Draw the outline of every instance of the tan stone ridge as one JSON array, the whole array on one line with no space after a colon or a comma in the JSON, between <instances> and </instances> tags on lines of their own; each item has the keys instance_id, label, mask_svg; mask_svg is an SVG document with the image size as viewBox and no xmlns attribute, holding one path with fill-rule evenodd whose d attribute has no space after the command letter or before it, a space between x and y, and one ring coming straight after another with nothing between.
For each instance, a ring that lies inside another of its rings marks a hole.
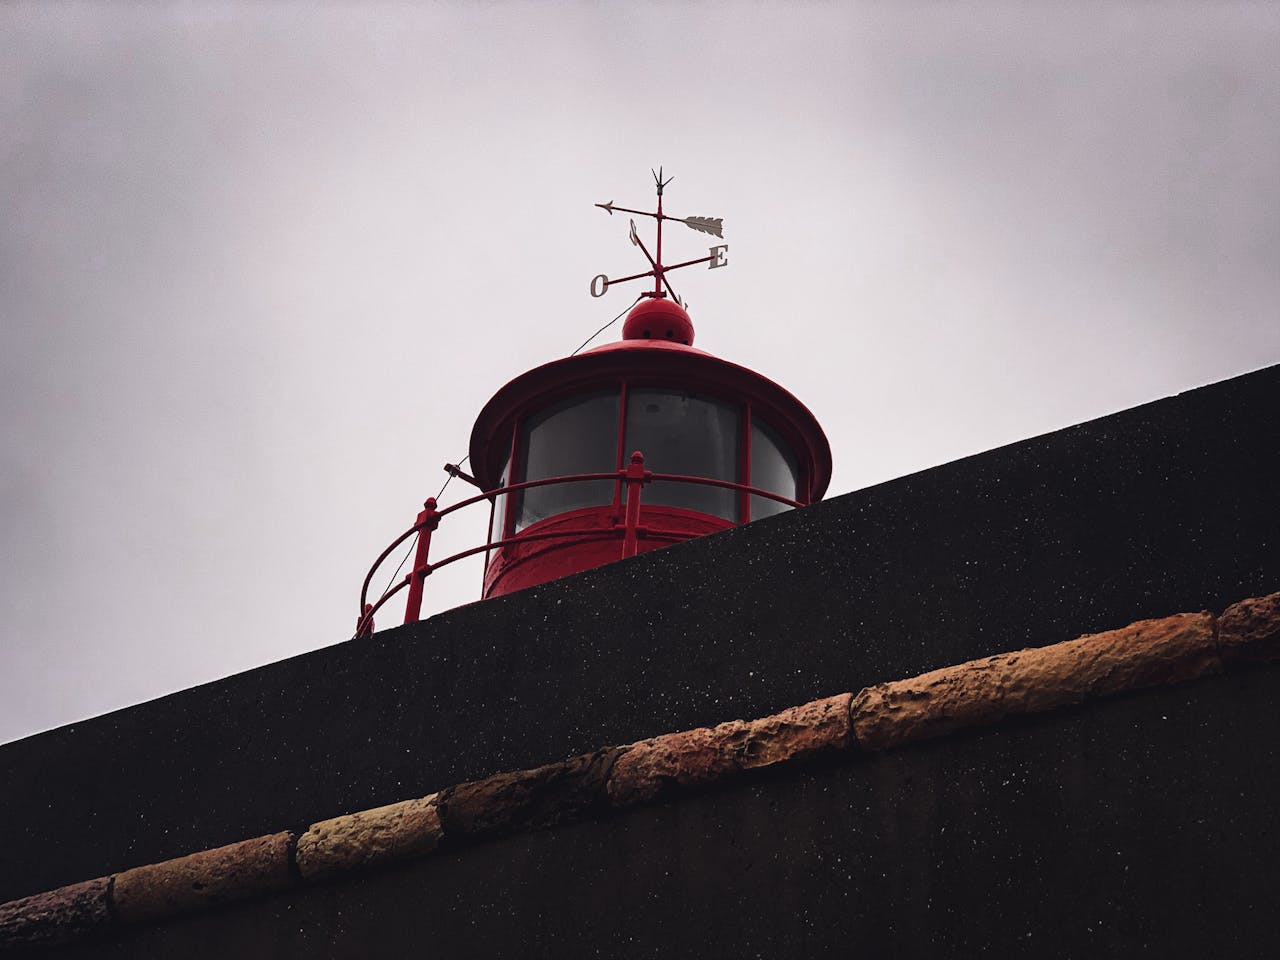
<instances>
[{"instance_id":1,"label":"tan stone ridge","mask_svg":"<svg viewBox=\"0 0 1280 960\"><path fill-rule=\"evenodd\" d=\"M880 750L974 726L990 724L1009 716L1037 713L1094 697L1181 681L1221 671L1222 665L1214 636L1216 618L1207 612L1137 622L1127 627L1045 647L1007 653L944 668L909 679L879 684L859 692L853 707L855 738L864 749Z\"/></svg>"},{"instance_id":2,"label":"tan stone ridge","mask_svg":"<svg viewBox=\"0 0 1280 960\"><path fill-rule=\"evenodd\" d=\"M52 890L0 905L0 949L26 944L63 942L110 932L114 927L151 921L418 858L500 834L535 829L706 788L763 769L829 755L874 753L961 730L1134 690L1186 681L1244 664L1280 659L1280 593L1235 603L1219 617L1207 612L1178 614L1056 644L997 655L793 707L768 717L678 732L524 771L495 774L423 797L317 822L302 834L276 833Z\"/></svg>"},{"instance_id":3,"label":"tan stone ridge","mask_svg":"<svg viewBox=\"0 0 1280 960\"><path fill-rule=\"evenodd\" d=\"M442 835L440 819L436 803L437 795L433 794L428 797L400 802L315 823L297 841L295 855L300 876L305 880L316 880L426 855L434 851L439 844Z\"/></svg>"}]
</instances>

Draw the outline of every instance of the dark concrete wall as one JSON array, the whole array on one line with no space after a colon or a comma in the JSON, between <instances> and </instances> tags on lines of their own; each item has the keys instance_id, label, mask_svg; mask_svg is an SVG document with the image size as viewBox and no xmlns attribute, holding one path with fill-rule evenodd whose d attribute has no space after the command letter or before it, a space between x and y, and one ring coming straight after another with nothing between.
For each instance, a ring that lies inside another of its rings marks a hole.
<instances>
[{"instance_id":1,"label":"dark concrete wall","mask_svg":"<svg viewBox=\"0 0 1280 960\"><path fill-rule=\"evenodd\" d=\"M0 900L426 792L495 771L532 766L604 745L742 716L758 716L795 703L999 651L1049 643L1151 616L1208 608L1280 589L1280 519L1275 488L1280 472L1280 367L1276 367L961 461L721 534L269 666L0 748Z\"/></svg>"},{"instance_id":2,"label":"dark concrete wall","mask_svg":"<svg viewBox=\"0 0 1280 960\"><path fill-rule=\"evenodd\" d=\"M1200 681L966 733L868 760L850 759L602 820L512 837L389 872L136 930L118 940L54 954L60 958L369 958L429 955L476 957L903 957L1160 958L1273 957L1280 953L1274 894L1280 875L1280 720L1274 708L1279 669Z\"/></svg>"}]
</instances>

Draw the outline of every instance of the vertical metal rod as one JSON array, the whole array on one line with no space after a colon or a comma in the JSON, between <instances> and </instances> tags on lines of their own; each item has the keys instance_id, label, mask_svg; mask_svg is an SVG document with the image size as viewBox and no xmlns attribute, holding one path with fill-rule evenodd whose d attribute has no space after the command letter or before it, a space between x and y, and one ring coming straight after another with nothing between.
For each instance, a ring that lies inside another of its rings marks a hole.
<instances>
[{"instance_id":1,"label":"vertical metal rod","mask_svg":"<svg viewBox=\"0 0 1280 960\"><path fill-rule=\"evenodd\" d=\"M644 456L639 450L631 455L630 462L626 471L627 489L626 514L622 555L623 560L637 555L638 549L638 539L637 530L639 523L641 500L641 489L648 478L648 473L644 467Z\"/></svg>"},{"instance_id":2,"label":"vertical metal rod","mask_svg":"<svg viewBox=\"0 0 1280 960\"><path fill-rule=\"evenodd\" d=\"M655 274L655 286L654 297L663 297L664 272L662 266L662 246L663 224L662 188L659 184L657 199L657 232Z\"/></svg>"},{"instance_id":3,"label":"vertical metal rod","mask_svg":"<svg viewBox=\"0 0 1280 960\"><path fill-rule=\"evenodd\" d=\"M419 531L413 568L409 585L404 624L419 621L425 580L429 570L428 556L432 533L439 525L435 498L428 498L416 521Z\"/></svg>"}]
</instances>

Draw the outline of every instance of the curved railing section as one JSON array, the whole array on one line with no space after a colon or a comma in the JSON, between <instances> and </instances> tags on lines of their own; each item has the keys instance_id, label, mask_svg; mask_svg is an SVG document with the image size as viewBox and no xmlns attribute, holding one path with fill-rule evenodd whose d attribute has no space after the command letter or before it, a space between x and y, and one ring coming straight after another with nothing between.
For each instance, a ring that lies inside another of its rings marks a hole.
<instances>
[{"instance_id":1,"label":"curved railing section","mask_svg":"<svg viewBox=\"0 0 1280 960\"><path fill-rule=\"evenodd\" d=\"M639 523L643 486L656 481L685 483L718 487L765 498L796 508L803 507L803 503L763 489L740 483L709 478L653 472L645 469L643 453L633 453L627 467L616 471L567 475L515 483L467 498L438 510L436 498L429 498L413 524L381 552L362 582L355 638L370 636L374 629L374 617L392 597L407 589L404 624L419 621L426 578L436 570L475 555L514 544L561 538L621 539L621 560L637 555L642 531ZM429 558L432 535L446 516L481 502L489 503L499 496L537 487L593 480L620 481L626 488L624 522L615 528L580 528L518 534L470 548L433 562ZM392 553L416 533L418 537L412 570L386 589L376 601L370 602L369 589L375 574ZM644 538L686 538L686 532L646 527L643 531Z\"/></svg>"}]
</instances>

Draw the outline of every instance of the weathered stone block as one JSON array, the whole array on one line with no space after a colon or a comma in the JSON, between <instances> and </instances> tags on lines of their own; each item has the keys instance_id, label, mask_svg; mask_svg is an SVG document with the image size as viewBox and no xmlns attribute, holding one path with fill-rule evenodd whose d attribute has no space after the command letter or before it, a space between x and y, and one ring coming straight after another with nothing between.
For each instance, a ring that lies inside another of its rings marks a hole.
<instances>
[{"instance_id":1,"label":"weathered stone block","mask_svg":"<svg viewBox=\"0 0 1280 960\"><path fill-rule=\"evenodd\" d=\"M103 877L47 891L0 905L0 949L21 944L64 942L104 929L111 923L107 903L110 878Z\"/></svg>"},{"instance_id":2,"label":"weathered stone block","mask_svg":"<svg viewBox=\"0 0 1280 960\"><path fill-rule=\"evenodd\" d=\"M609 771L622 748L610 747L596 752L529 770L498 774L481 780L464 783L440 793L439 802L445 842L454 842L526 828L537 828L588 814L594 810L607 807L606 782Z\"/></svg>"},{"instance_id":3,"label":"weathered stone block","mask_svg":"<svg viewBox=\"0 0 1280 960\"><path fill-rule=\"evenodd\" d=\"M786 709L776 714L747 722L747 738L738 757L740 769L752 769L805 758L828 751L844 749L849 745L851 693L843 693Z\"/></svg>"},{"instance_id":4,"label":"weathered stone block","mask_svg":"<svg viewBox=\"0 0 1280 960\"><path fill-rule=\"evenodd\" d=\"M1232 605L1219 617L1219 643L1224 659L1243 662L1264 661L1280 658L1280 593L1274 593L1265 597L1248 599Z\"/></svg>"},{"instance_id":5,"label":"weathered stone block","mask_svg":"<svg viewBox=\"0 0 1280 960\"><path fill-rule=\"evenodd\" d=\"M617 807L656 799L676 789L704 786L745 771L808 757L826 751L845 748L849 744L851 694L847 693L787 709L778 714L751 721L731 721L712 728L700 728L662 736L635 743L618 759L610 776L608 789L611 802Z\"/></svg>"},{"instance_id":6,"label":"weathered stone block","mask_svg":"<svg viewBox=\"0 0 1280 960\"><path fill-rule=\"evenodd\" d=\"M400 802L315 823L299 838L296 849L296 863L304 880L318 879L424 856L435 850L442 837L441 823L436 803L436 794L427 797Z\"/></svg>"},{"instance_id":7,"label":"weathered stone block","mask_svg":"<svg viewBox=\"0 0 1280 960\"><path fill-rule=\"evenodd\" d=\"M291 833L283 832L244 841L159 863L132 869L116 875L112 895L116 915L124 922L139 922L283 890L295 883L290 866Z\"/></svg>"},{"instance_id":8,"label":"weathered stone block","mask_svg":"<svg viewBox=\"0 0 1280 960\"><path fill-rule=\"evenodd\" d=\"M860 691L853 704L853 733L860 748L876 751L970 727L992 723L1006 716L1040 712L1094 697L1197 677L1221 670L1214 638L1214 617L1208 613L1191 613L1134 623L1126 627L1045 647L1003 654L937 670L909 679L885 683Z\"/></svg>"}]
</instances>

